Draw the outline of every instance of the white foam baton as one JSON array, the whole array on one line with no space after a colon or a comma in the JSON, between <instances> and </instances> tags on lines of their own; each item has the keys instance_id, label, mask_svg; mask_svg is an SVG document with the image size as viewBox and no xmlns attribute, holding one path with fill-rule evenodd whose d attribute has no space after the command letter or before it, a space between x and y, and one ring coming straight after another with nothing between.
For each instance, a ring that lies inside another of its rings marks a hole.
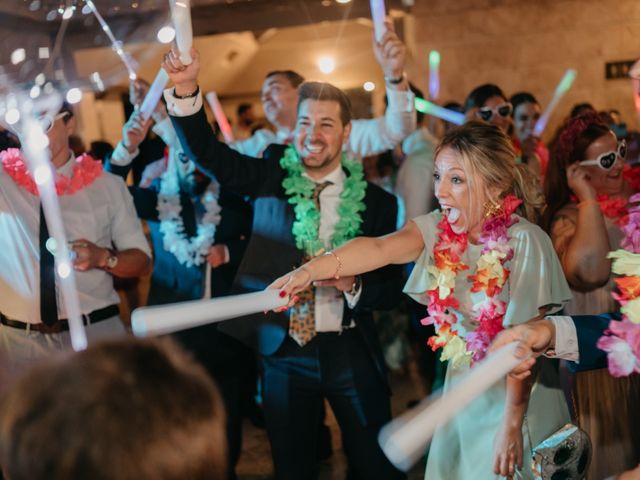
<instances>
[{"instance_id":1,"label":"white foam baton","mask_svg":"<svg viewBox=\"0 0 640 480\"><path fill-rule=\"evenodd\" d=\"M428 85L430 99L434 101L438 99L440 88L439 66L440 64L440 54L437 50L432 50L429 54L429 87Z\"/></svg>"},{"instance_id":2,"label":"white foam baton","mask_svg":"<svg viewBox=\"0 0 640 480\"><path fill-rule=\"evenodd\" d=\"M192 63L192 59L190 53L193 41L192 24L191 19L190 0L169 0L171 15L176 35L176 44L180 53L180 60L184 65L188 65Z\"/></svg>"},{"instance_id":3,"label":"white foam baton","mask_svg":"<svg viewBox=\"0 0 640 480\"><path fill-rule=\"evenodd\" d=\"M381 429L378 440L383 451L389 460L400 470L407 471L423 456L427 445L437 428L445 424L467 405L524 360L515 356L515 351L518 345L516 341L496 351L477 364L445 394L434 400L430 397L417 406L390 422Z\"/></svg>"},{"instance_id":4,"label":"white foam baton","mask_svg":"<svg viewBox=\"0 0 640 480\"><path fill-rule=\"evenodd\" d=\"M164 89L169 79L167 72L162 68L160 68L149 89L140 107L140 113L145 120L149 119L161 98Z\"/></svg>"},{"instance_id":5,"label":"white foam baton","mask_svg":"<svg viewBox=\"0 0 640 480\"><path fill-rule=\"evenodd\" d=\"M427 100L420 98L415 98L415 107L419 112L433 116L457 125L462 125L465 120L464 114L451 110L447 109Z\"/></svg>"},{"instance_id":6,"label":"white foam baton","mask_svg":"<svg viewBox=\"0 0 640 480\"><path fill-rule=\"evenodd\" d=\"M40 124L35 118L35 113L44 111L53 116L58 110L62 101L59 94L53 94L49 97L39 99L37 106L29 99L23 99L18 105L21 121L18 128L14 124L14 129L19 135L25 160L36 184L45 218L51 237L47 240L46 247L54 255L55 263L55 270L61 292L61 298L68 319L72 348L77 351L86 349L87 339L85 330L82 320L75 278L56 189L54 171L50 162L48 149L49 141Z\"/></svg>"},{"instance_id":7,"label":"white foam baton","mask_svg":"<svg viewBox=\"0 0 640 480\"><path fill-rule=\"evenodd\" d=\"M370 5L371 13L374 29L375 38L377 42L380 42L386 30L384 22L386 13L384 0L370 0Z\"/></svg>"},{"instance_id":8,"label":"white foam baton","mask_svg":"<svg viewBox=\"0 0 640 480\"><path fill-rule=\"evenodd\" d=\"M541 116L536 123L532 134L540 138L548 122L553 111L556 107L561 99L570 88L577 75L576 70L568 69L559 83L549 104Z\"/></svg>"},{"instance_id":9,"label":"white foam baton","mask_svg":"<svg viewBox=\"0 0 640 480\"><path fill-rule=\"evenodd\" d=\"M284 306L288 303L288 297L280 298L278 289L271 289L258 292L224 297L208 300L199 300L160 306L154 306L138 308L132 314L131 321L133 333L141 337L165 334L252 314L268 311Z\"/></svg>"},{"instance_id":10,"label":"white foam baton","mask_svg":"<svg viewBox=\"0 0 640 480\"><path fill-rule=\"evenodd\" d=\"M217 122L221 130L226 142L229 143L234 141L232 130L229 122L220 103L218 96L215 92L209 92L205 96L213 112Z\"/></svg>"},{"instance_id":11,"label":"white foam baton","mask_svg":"<svg viewBox=\"0 0 640 480\"><path fill-rule=\"evenodd\" d=\"M101 26L101 27L111 42L113 50L115 51L122 61L128 72L130 80L135 80L137 77L135 70L136 70L128 54L122 49L122 43L116 39L109 26L99 12L92 0L85 0L86 4L92 11Z\"/></svg>"}]
</instances>

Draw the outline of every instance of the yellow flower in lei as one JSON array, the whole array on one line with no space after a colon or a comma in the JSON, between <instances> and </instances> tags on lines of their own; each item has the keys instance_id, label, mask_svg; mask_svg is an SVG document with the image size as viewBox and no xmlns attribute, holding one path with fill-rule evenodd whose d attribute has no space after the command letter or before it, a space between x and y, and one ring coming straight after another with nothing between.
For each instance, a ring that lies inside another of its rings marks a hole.
<instances>
[{"instance_id":1,"label":"yellow flower in lei","mask_svg":"<svg viewBox=\"0 0 640 480\"><path fill-rule=\"evenodd\" d=\"M430 265L426 268L429 274L429 290L433 290L438 289L438 295L440 299L445 299L450 295L455 286L456 273L454 270L444 269L443 270L439 269L434 265Z\"/></svg>"},{"instance_id":2,"label":"yellow flower in lei","mask_svg":"<svg viewBox=\"0 0 640 480\"><path fill-rule=\"evenodd\" d=\"M640 255L624 250L620 249L608 254L606 258L613 259L612 266L612 271L619 275L623 275L640 276Z\"/></svg>"},{"instance_id":3,"label":"yellow flower in lei","mask_svg":"<svg viewBox=\"0 0 640 480\"><path fill-rule=\"evenodd\" d=\"M628 301L625 305L621 307L621 313L627 317L632 323L636 324L640 324L640 297L639 297L632 300Z\"/></svg>"},{"instance_id":4,"label":"yellow flower in lei","mask_svg":"<svg viewBox=\"0 0 640 480\"><path fill-rule=\"evenodd\" d=\"M473 352L467 352L467 346L465 341L456 335L447 334L449 338L443 348L441 355L441 361L450 361L452 365L452 368L456 369L465 366L465 367L470 365Z\"/></svg>"}]
</instances>

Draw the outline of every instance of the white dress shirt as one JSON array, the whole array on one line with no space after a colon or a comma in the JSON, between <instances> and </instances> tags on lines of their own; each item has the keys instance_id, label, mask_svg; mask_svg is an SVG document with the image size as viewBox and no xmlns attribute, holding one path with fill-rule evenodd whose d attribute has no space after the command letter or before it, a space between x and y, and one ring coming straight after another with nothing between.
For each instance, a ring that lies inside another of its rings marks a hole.
<instances>
[{"instance_id":1,"label":"white dress shirt","mask_svg":"<svg viewBox=\"0 0 640 480\"><path fill-rule=\"evenodd\" d=\"M322 190L319 197L321 216L319 230L319 239L327 244L330 240L335 230L335 226L339 220L338 207L340 203L340 195L343 191L346 175L340 165L335 170L321 179L313 181L317 183L331 182L333 183ZM315 323L317 332L342 331L342 322L344 307L343 297L340 291L333 287L317 287L315 295ZM354 308L357 304L361 294L361 287L354 295L344 294L350 308ZM306 173L302 175L309 177Z\"/></svg>"},{"instance_id":2,"label":"white dress shirt","mask_svg":"<svg viewBox=\"0 0 640 480\"><path fill-rule=\"evenodd\" d=\"M29 323L40 323L39 248L40 199L15 183L0 166L0 263L0 311L9 318ZM72 195L62 195L59 199L67 241L84 238L101 247L109 247L113 244L117 250L137 248L151 256L150 248L145 238L130 195L122 179L105 171L93 183ZM112 276L100 268L83 272L75 271L81 313L85 314L119 302L119 298L114 289ZM73 156L65 165L58 169L58 173L68 176L72 173L74 162ZM58 289L58 318L68 318Z\"/></svg>"},{"instance_id":3,"label":"white dress shirt","mask_svg":"<svg viewBox=\"0 0 640 480\"><path fill-rule=\"evenodd\" d=\"M573 319L569 316L547 316L545 318L551 321L555 327L555 348L553 354L548 356L575 362L579 364L579 351L576 328Z\"/></svg>"},{"instance_id":4,"label":"white dress shirt","mask_svg":"<svg viewBox=\"0 0 640 480\"><path fill-rule=\"evenodd\" d=\"M387 95L389 103L384 116L371 119L360 119L352 120L352 129L346 149L346 153L352 158L359 158L379 153L393 148L416 129L415 96L411 91L400 91L387 88ZM270 144L279 143L285 143L290 140L291 132L279 132L275 133L266 129L261 129L248 139L231 143L231 147L243 154L254 157L261 157L264 151ZM196 113L203 105L201 92L194 98L179 99L173 96L173 88L164 90L164 95L170 115L177 116L187 116Z\"/></svg>"}]
</instances>

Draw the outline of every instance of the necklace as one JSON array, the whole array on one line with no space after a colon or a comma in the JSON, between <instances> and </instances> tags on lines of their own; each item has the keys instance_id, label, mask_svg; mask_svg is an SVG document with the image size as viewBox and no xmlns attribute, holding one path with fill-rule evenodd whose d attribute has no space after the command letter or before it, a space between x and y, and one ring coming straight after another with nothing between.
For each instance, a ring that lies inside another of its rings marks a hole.
<instances>
[{"instance_id":1,"label":"necklace","mask_svg":"<svg viewBox=\"0 0 640 480\"><path fill-rule=\"evenodd\" d=\"M201 222L197 224L196 235L189 239L184 230L184 224L181 214L182 207L180 203L180 188L175 166L170 161L167 170L160 176L160 190L158 196L157 208L160 222L160 231L163 235L163 245L165 249L173 254L180 263L188 267L200 265L204 262L215 239L216 228L220 221L220 207L217 200L218 194L218 184L212 181L201 198L205 209L205 213Z\"/></svg>"},{"instance_id":2,"label":"necklace","mask_svg":"<svg viewBox=\"0 0 640 480\"><path fill-rule=\"evenodd\" d=\"M312 180L304 176L304 167L294 147L288 146L279 164L287 173L282 182L285 194L289 196L289 203L293 204L296 219L293 224L292 230L296 243L297 248L304 250L311 255L316 255L324 246L319 237L320 213L312 198L315 184ZM366 207L363 201L367 184L364 178L363 166L355 161L347 160L343 153L342 166L349 172L340 195L341 200L338 209L339 219L335 227L331 240L332 246L336 247L355 237L359 233L362 222L361 214Z\"/></svg>"},{"instance_id":3,"label":"necklace","mask_svg":"<svg viewBox=\"0 0 640 480\"><path fill-rule=\"evenodd\" d=\"M55 171L55 183L57 195L72 195L93 183L103 173L102 164L86 153L74 159L73 170L70 178ZM0 152L0 160L6 173L10 176L15 183L23 188L33 195L38 195L37 185L27 167L21 151L15 148L10 148Z\"/></svg>"},{"instance_id":4,"label":"necklace","mask_svg":"<svg viewBox=\"0 0 640 480\"><path fill-rule=\"evenodd\" d=\"M441 361L450 360L454 368L483 359L491 340L504 328L502 324L506 309L506 302L498 298L504 287L509 275L509 269L505 266L513 257L513 248L509 244L510 238L507 229L518 221L515 210L522 201L510 194L503 200L501 210L484 222L479 242L483 247L474 273L467 277L472 284L471 290L476 300L472 308L471 318L476 328L462 339L455 327L462 315L456 312L460 305L454 294L456 279L460 272L468 270L469 266L462 261L462 257L468 246L468 233L455 234L445 214L438 224L439 231L437 240L433 249L433 263L427 267L429 278L429 288L426 293L428 300L428 317L422 320L423 325L435 325L436 335L429 339L428 344L433 350L443 348Z\"/></svg>"}]
</instances>

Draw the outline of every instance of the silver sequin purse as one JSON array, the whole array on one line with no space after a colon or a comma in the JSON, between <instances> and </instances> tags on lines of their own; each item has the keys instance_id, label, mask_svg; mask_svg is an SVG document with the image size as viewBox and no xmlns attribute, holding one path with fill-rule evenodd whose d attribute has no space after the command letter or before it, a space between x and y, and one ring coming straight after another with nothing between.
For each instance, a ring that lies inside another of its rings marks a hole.
<instances>
[{"instance_id":1,"label":"silver sequin purse","mask_svg":"<svg viewBox=\"0 0 640 480\"><path fill-rule=\"evenodd\" d=\"M584 479L591 460L592 446L588 434L575 425L569 423L544 440L533 449L532 456L532 469L535 480L580 480Z\"/></svg>"}]
</instances>

